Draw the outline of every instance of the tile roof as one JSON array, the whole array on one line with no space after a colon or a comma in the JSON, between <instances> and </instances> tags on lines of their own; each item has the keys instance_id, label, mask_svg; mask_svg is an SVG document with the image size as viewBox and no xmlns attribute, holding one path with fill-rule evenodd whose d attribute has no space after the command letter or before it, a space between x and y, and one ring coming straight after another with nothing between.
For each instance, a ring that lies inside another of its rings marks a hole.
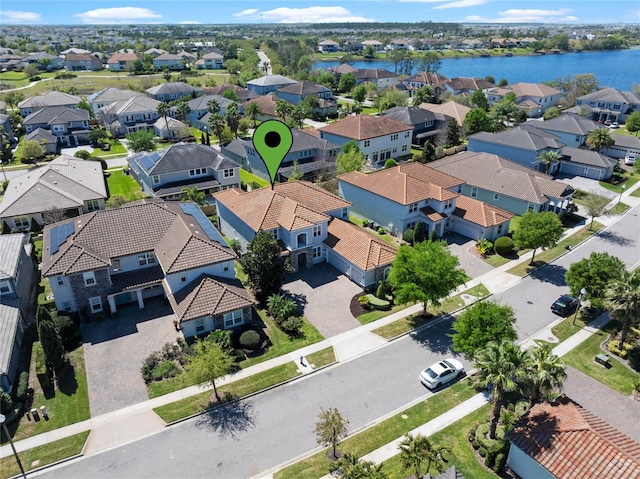
<instances>
[{"instance_id":1,"label":"tile roof","mask_svg":"<svg viewBox=\"0 0 640 479\"><path fill-rule=\"evenodd\" d=\"M109 87L99 91L87 97L89 103L111 102L123 100L127 100L131 98L140 96L144 96L142 93L131 90L129 90Z\"/></svg>"},{"instance_id":2,"label":"tile roof","mask_svg":"<svg viewBox=\"0 0 640 479\"><path fill-rule=\"evenodd\" d=\"M526 150L535 151L541 151L549 148L554 149L562 148L566 145L561 142L557 136L540 129L522 125L518 127L496 133L480 132L469 136L469 140L478 140L489 143L504 145Z\"/></svg>"},{"instance_id":3,"label":"tile roof","mask_svg":"<svg viewBox=\"0 0 640 479\"><path fill-rule=\"evenodd\" d=\"M254 302L239 281L213 277L206 275L202 275L174 294L167 295L178 322L191 320L210 315L214 316L253 306Z\"/></svg>"},{"instance_id":4,"label":"tile roof","mask_svg":"<svg viewBox=\"0 0 640 479\"><path fill-rule=\"evenodd\" d=\"M38 126L38 128L27 134L26 133L25 140L35 140L45 144L49 143L50 144L55 144L57 141L56 137L52 134L50 130L46 130Z\"/></svg>"},{"instance_id":5,"label":"tile roof","mask_svg":"<svg viewBox=\"0 0 640 479\"><path fill-rule=\"evenodd\" d=\"M436 73L429 73L425 71L417 72L415 75L405 78L402 83L412 83L410 82L419 83L423 83L428 84L432 86L439 86L443 84L447 81L447 78L443 76Z\"/></svg>"},{"instance_id":6,"label":"tile roof","mask_svg":"<svg viewBox=\"0 0 640 479\"><path fill-rule=\"evenodd\" d=\"M430 163L430 167L465 180L470 185L536 204L546 203L550 198L561 198L575 192L569 184L554 180L551 176L524 166L496 155L487 153L479 153L467 151L452 155Z\"/></svg>"},{"instance_id":7,"label":"tile roof","mask_svg":"<svg viewBox=\"0 0 640 479\"><path fill-rule=\"evenodd\" d=\"M640 96L630 91L623 91L613 88L606 88L578 97L577 100L588 102L595 101L599 102L614 103L640 104Z\"/></svg>"},{"instance_id":8,"label":"tile roof","mask_svg":"<svg viewBox=\"0 0 640 479\"><path fill-rule=\"evenodd\" d=\"M495 226L507 222L514 216L512 213L472 198L461 195L456 199L456 207L452 215L454 215L476 224L486 227Z\"/></svg>"},{"instance_id":9,"label":"tile roof","mask_svg":"<svg viewBox=\"0 0 640 479\"><path fill-rule=\"evenodd\" d=\"M233 101L225 97L215 94L217 95L205 95L194 98L187 102L191 110L208 110L208 102L211 100L215 100L221 110L225 110Z\"/></svg>"},{"instance_id":10,"label":"tile roof","mask_svg":"<svg viewBox=\"0 0 640 479\"><path fill-rule=\"evenodd\" d=\"M457 469L455 465L449 468L445 471L441 473L436 476L432 476L429 472L424 477L424 479L465 479L465 476Z\"/></svg>"},{"instance_id":11,"label":"tile roof","mask_svg":"<svg viewBox=\"0 0 640 479\"><path fill-rule=\"evenodd\" d=\"M152 96L172 94L199 92L200 90L197 88L184 82L168 82L149 88L145 90L148 94ZM159 57L155 59L161 59Z\"/></svg>"},{"instance_id":12,"label":"tile roof","mask_svg":"<svg viewBox=\"0 0 640 479\"><path fill-rule=\"evenodd\" d=\"M506 436L510 442L536 461L557 479L591 479L595 478L636 479L640 476L640 444L616 429L563 394L554 402L535 405Z\"/></svg>"},{"instance_id":13,"label":"tile roof","mask_svg":"<svg viewBox=\"0 0 640 479\"><path fill-rule=\"evenodd\" d=\"M183 58L177 55L165 52L161 54L154 58L154 60L160 60L158 61L168 60L181 61L184 59Z\"/></svg>"},{"instance_id":14,"label":"tile roof","mask_svg":"<svg viewBox=\"0 0 640 479\"><path fill-rule=\"evenodd\" d=\"M501 87L497 87L489 91L489 93L501 96L505 96L509 93L514 92L517 97L526 96L544 97L561 94L561 91L551 87L542 83L532 83L520 82Z\"/></svg>"},{"instance_id":15,"label":"tile roof","mask_svg":"<svg viewBox=\"0 0 640 479\"><path fill-rule=\"evenodd\" d=\"M87 121L89 120L89 112L84 109L78 109L65 106L50 106L39 109L25 117L23 121L24 125L41 124L46 124L50 125L54 124Z\"/></svg>"},{"instance_id":16,"label":"tile roof","mask_svg":"<svg viewBox=\"0 0 640 479\"><path fill-rule=\"evenodd\" d=\"M384 169L368 174L360 172L350 172L338 177L339 181L343 181L391 200L397 203L405 205L431 198L442 201L460 196L448 189L466 182L463 180L416 162L412 162L391 168Z\"/></svg>"},{"instance_id":17,"label":"tile roof","mask_svg":"<svg viewBox=\"0 0 640 479\"><path fill-rule=\"evenodd\" d=\"M377 237L357 226L349 222L336 218L332 218L328 227L328 236L323 242L335 252L360 269L365 271L393 263L396 255L396 249Z\"/></svg>"},{"instance_id":18,"label":"tile roof","mask_svg":"<svg viewBox=\"0 0 640 479\"><path fill-rule=\"evenodd\" d=\"M136 53L115 53L108 59L107 64L117 64L120 62L126 62L135 61L141 59Z\"/></svg>"},{"instance_id":19,"label":"tile roof","mask_svg":"<svg viewBox=\"0 0 640 479\"><path fill-rule=\"evenodd\" d=\"M161 131L167 131L167 124L169 129L184 129L188 132L188 126L184 123L177 119L170 117L165 118L160 117L154 122L153 127Z\"/></svg>"},{"instance_id":20,"label":"tile roof","mask_svg":"<svg viewBox=\"0 0 640 479\"><path fill-rule=\"evenodd\" d=\"M581 164L603 168L608 168L617 165L617 159L612 158L598 152L584 148L579 148L565 147L563 150L564 157L561 161L568 161Z\"/></svg>"},{"instance_id":21,"label":"tile roof","mask_svg":"<svg viewBox=\"0 0 640 479\"><path fill-rule=\"evenodd\" d=\"M222 95L225 91L230 90L237 95L240 100L244 100L255 97L255 94L247 89L237 85L230 84L226 84L226 83L221 85L212 87L203 87L203 92L207 95Z\"/></svg>"},{"instance_id":22,"label":"tile roof","mask_svg":"<svg viewBox=\"0 0 640 479\"><path fill-rule=\"evenodd\" d=\"M480 78L462 77L457 77L446 80L443 84L448 86L452 89L457 91L460 90L483 90L495 87L495 84L485 79Z\"/></svg>"},{"instance_id":23,"label":"tile roof","mask_svg":"<svg viewBox=\"0 0 640 479\"><path fill-rule=\"evenodd\" d=\"M14 278L18 269L21 256L21 252L30 241L30 235L27 233L15 233L13 234L4 234L0 235L0 280Z\"/></svg>"},{"instance_id":24,"label":"tile roof","mask_svg":"<svg viewBox=\"0 0 640 479\"><path fill-rule=\"evenodd\" d=\"M364 81L371 79L378 80L376 79L393 78L397 78L398 75L385 69L376 69L369 68L365 69L359 69L355 72L355 76L357 80Z\"/></svg>"},{"instance_id":25,"label":"tile roof","mask_svg":"<svg viewBox=\"0 0 640 479\"><path fill-rule=\"evenodd\" d=\"M412 130L412 127L393 119L385 117L376 117L364 114L352 116L348 116L343 119L320 128L319 131L357 140L364 140L406 131Z\"/></svg>"},{"instance_id":26,"label":"tile roof","mask_svg":"<svg viewBox=\"0 0 640 479\"><path fill-rule=\"evenodd\" d=\"M272 117L277 117L275 110L277 103L278 99L272 95L261 95L257 97L248 101L245 105L245 111L250 103L256 103L262 108L263 114Z\"/></svg>"},{"instance_id":27,"label":"tile roof","mask_svg":"<svg viewBox=\"0 0 640 479\"><path fill-rule=\"evenodd\" d=\"M586 135L595 130L602 127L602 125L589 119L576 114L563 114L558 117L540 122L532 122L531 125L543 130L574 134L577 135Z\"/></svg>"},{"instance_id":28,"label":"tile roof","mask_svg":"<svg viewBox=\"0 0 640 479\"><path fill-rule=\"evenodd\" d=\"M449 101L441 104L421 103L419 107L435 113L440 113L456 119L459 125L462 126L465 118L468 112L471 111L471 108L454 101Z\"/></svg>"}]
</instances>

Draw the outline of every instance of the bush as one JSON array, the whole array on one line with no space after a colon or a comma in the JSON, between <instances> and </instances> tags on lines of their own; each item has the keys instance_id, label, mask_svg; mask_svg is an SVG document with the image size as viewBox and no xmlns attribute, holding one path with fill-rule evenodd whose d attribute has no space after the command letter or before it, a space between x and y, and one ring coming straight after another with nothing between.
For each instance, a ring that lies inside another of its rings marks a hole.
<instances>
[{"instance_id":1,"label":"bush","mask_svg":"<svg viewBox=\"0 0 640 479\"><path fill-rule=\"evenodd\" d=\"M481 457L485 457L487 453L487 450L483 447L481 447L478 449L478 453Z\"/></svg>"},{"instance_id":2,"label":"bush","mask_svg":"<svg viewBox=\"0 0 640 479\"><path fill-rule=\"evenodd\" d=\"M472 442L472 447L476 450L478 450L480 448L480 444L478 440L476 439L475 438Z\"/></svg>"},{"instance_id":3,"label":"bush","mask_svg":"<svg viewBox=\"0 0 640 479\"><path fill-rule=\"evenodd\" d=\"M303 326L303 321L302 317L298 316L290 316L280 323L280 326L284 332L291 336L297 336L300 332Z\"/></svg>"},{"instance_id":4,"label":"bush","mask_svg":"<svg viewBox=\"0 0 640 479\"><path fill-rule=\"evenodd\" d=\"M238 349L240 348L232 350L235 357L235 360L239 362L245 359L246 359L246 355L243 349Z\"/></svg>"},{"instance_id":5,"label":"bush","mask_svg":"<svg viewBox=\"0 0 640 479\"><path fill-rule=\"evenodd\" d=\"M75 152L74 157L80 158L84 160L89 160L91 157L91 153L85 150L79 150Z\"/></svg>"},{"instance_id":6,"label":"bush","mask_svg":"<svg viewBox=\"0 0 640 479\"><path fill-rule=\"evenodd\" d=\"M141 369L141 374L145 383L149 383L153 381L154 377L153 374L155 369L163 360L161 353L157 351L150 354L143 362Z\"/></svg>"},{"instance_id":7,"label":"bush","mask_svg":"<svg viewBox=\"0 0 640 479\"><path fill-rule=\"evenodd\" d=\"M493 467L494 472L498 473L503 469L506 464L506 454L505 454L501 452L496 455Z\"/></svg>"},{"instance_id":8,"label":"bush","mask_svg":"<svg viewBox=\"0 0 640 479\"><path fill-rule=\"evenodd\" d=\"M73 316L65 312L52 312L51 315L53 323L61 338L64 347L66 351L71 351L77 346L81 339L79 328Z\"/></svg>"},{"instance_id":9,"label":"bush","mask_svg":"<svg viewBox=\"0 0 640 479\"><path fill-rule=\"evenodd\" d=\"M610 352L615 355L618 356L623 359L626 359L628 352L623 348L622 350L617 347L617 341L609 341L607 347L609 351Z\"/></svg>"},{"instance_id":10,"label":"bush","mask_svg":"<svg viewBox=\"0 0 640 479\"><path fill-rule=\"evenodd\" d=\"M180 372L174 362L169 360L165 360L153 369L152 374L153 380L158 381L165 378L169 378L174 377Z\"/></svg>"},{"instance_id":11,"label":"bush","mask_svg":"<svg viewBox=\"0 0 640 479\"><path fill-rule=\"evenodd\" d=\"M28 382L28 371L22 371L19 377L18 385L15 392L15 397L17 401L24 401L27 395L29 385Z\"/></svg>"},{"instance_id":12,"label":"bush","mask_svg":"<svg viewBox=\"0 0 640 479\"><path fill-rule=\"evenodd\" d=\"M381 227L379 227L377 231L378 234L381 235L385 234L386 232L385 228Z\"/></svg>"},{"instance_id":13,"label":"bush","mask_svg":"<svg viewBox=\"0 0 640 479\"><path fill-rule=\"evenodd\" d=\"M364 296L360 296L358 299L359 304L365 309L370 309L371 307L369 299L370 298L366 295L362 295Z\"/></svg>"},{"instance_id":14,"label":"bush","mask_svg":"<svg viewBox=\"0 0 640 479\"><path fill-rule=\"evenodd\" d=\"M380 281L376 290L376 297L383 300L386 300L386 289L387 291L386 285L384 281Z\"/></svg>"},{"instance_id":15,"label":"bush","mask_svg":"<svg viewBox=\"0 0 640 479\"><path fill-rule=\"evenodd\" d=\"M369 221L367 219L363 219L362 221L361 219L361 225L364 227L368 227Z\"/></svg>"},{"instance_id":16,"label":"bush","mask_svg":"<svg viewBox=\"0 0 640 479\"><path fill-rule=\"evenodd\" d=\"M213 342L218 344L223 350L229 352L233 349L231 337L232 332L229 330L215 330L208 335L206 339Z\"/></svg>"},{"instance_id":17,"label":"bush","mask_svg":"<svg viewBox=\"0 0 640 479\"><path fill-rule=\"evenodd\" d=\"M369 302L370 306L377 310L386 310L390 309L391 305L390 301L388 301L385 299L381 299L375 296L370 294L371 295L367 295Z\"/></svg>"},{"instance_id":18,"label":"bush","mask_svg":"<svg viewBox=\"0 0 640 479\"><path fill-rule=\"evenodd\" d=\"M483 239L477 239L476 242L476 248L479 253L484 256L485 255L489 252L490 252L493 247L493 245L490 241L485 238L481 238Z\"/></svg>"},{"instance_id":19,"label":"bush","mask_svg":"<svg viewBox=\"0 0 640 479\"><path fill-rule=\"evenodd\" d=\"M506 256L510 255L513 251L513 240L507 236L503 236L496 239L494 246L496 253L502 256Z\"/></svg>"},{"instance_id":20,"label":"bush","mask_svg":"<svg viewBox=\"0 0 640 479\"><path fill-rule=\"evenodd\" d=\"M40 385L43 390L48 390L51 385L51 379L48 368L46 366L46 361L43 349L41 343L38 341L33 343L32 353L35 359L36 373Z\"/></svg>"},{"instance_id":21,"label":"bush","mask_svg":"<svg viewBox=\"0 0 640 479\"><path fill-rule=\"evenodd\" d=\"M245 331L240 335L239 342L242 348L248 350L255 350L259 348L261 343L261 339L259 333L252 329L250 329Z\"/></svg>"},{"instance_id":22,"label":"bush","mask_svg":"<svg viewBox=\"0 0 640 479\"><path fill-rule=\"evenodd\" d=\"M640 371L640 346L636 346L628 353L627 357L628 357L629 364L634 370L639 371Z\"/></svg>"},{"instance_id":23,"label":"bush","mask_svg":"<svg viewBox=\"0 0 640 479\"><path fill-rule=\"evenodd\" d=\"M2 389L0 389L0 411L3 415L7 415L11 412L12 408L13 402L10 395Z\"/></svg>"},{"instance_id":24,"label":"bush","mask_svg":"<svg viewBox=\"0 0 640 479\"><path fill-rule=\"evenodd\" d=\"M403 240L409 244L413 244L414 242L415 233L414 229L410 228L403 233Z\"/></svg>"}]
</instances>

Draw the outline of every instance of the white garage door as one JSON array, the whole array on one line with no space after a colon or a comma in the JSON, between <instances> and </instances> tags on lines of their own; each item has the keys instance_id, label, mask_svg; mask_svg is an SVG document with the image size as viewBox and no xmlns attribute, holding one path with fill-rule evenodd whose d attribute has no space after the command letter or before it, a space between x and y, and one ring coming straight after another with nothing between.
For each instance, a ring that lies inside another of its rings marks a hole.
<instances>
[{"instance_id":1,"label":"white garage door","mask_svg":"<svg viewBox=\"0 0 640 479\"><path fill-rule=\"evenodd\" d=\"M477 239L481 237L483 232L482 228L473 224L457 218L454 223L453 230L458 233L471 239Z\"/></svg>"},{"instance_id":2,"label":"white garage door","mask_svg":"<svg viewBox=\"0 0 640 479\"><path fill-rule=\"evenodd\" d=\"M349 263L331 250L329 248L328 253L328 262L342 273L347 275L349 267Z\"/></svg>"}]
</instances>

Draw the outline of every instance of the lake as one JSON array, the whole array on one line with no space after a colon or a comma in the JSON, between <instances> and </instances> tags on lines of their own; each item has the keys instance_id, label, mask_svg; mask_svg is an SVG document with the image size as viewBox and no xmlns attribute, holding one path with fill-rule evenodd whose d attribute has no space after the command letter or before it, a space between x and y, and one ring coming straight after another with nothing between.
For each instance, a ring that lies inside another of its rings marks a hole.
<instances>
[{"instance_id":1,"label":"lake","mask_svg":"<svg viewBox=\"0 0 640 479\"><path fill-rule=\"evenodd\" d=\"M535 56L489 57L443 58L439 73L449 78L460 77L470 77L483 78L490 75L498 81L504 77L511 83L523 82L536 83L551 81L557 78L592 72L598 79L601 87L607 86L630 92L633 83L640 83L640 47L626 50L554 54ZM349 63L356 68L382 68L393 71L393 64L382 60L360 61ZM326 68L339 65L337 61L330 62L315 62L313 68Z\"/></svg>"}]
</instances>

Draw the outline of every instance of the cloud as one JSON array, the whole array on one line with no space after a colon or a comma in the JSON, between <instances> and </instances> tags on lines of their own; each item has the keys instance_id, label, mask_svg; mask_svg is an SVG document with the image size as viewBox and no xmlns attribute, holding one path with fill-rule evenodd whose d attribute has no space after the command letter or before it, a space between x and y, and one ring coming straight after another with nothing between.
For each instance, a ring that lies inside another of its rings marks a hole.
<instances>
[{"instance_id":1,"label":"cloud","mask_svg":"<svg viewBox=\"0 0 640 479\"><path fill-rule=\"evenodd\" d=\"M552 23L567 22L572 23L578 21L578 17L568 14L573 11L570 9L544 10L540 9L510 9L498 13L498 18L490 18L473 15L463 18L462 21L469 22L496 23Z\"/></svg>"},{"instance_id":2,"label":"cloud","mask_svg":"<svg viewBox=\"0 0 640 479\"><path fill-rule=\"evenodd\" d=\"M234 17L240 17L252 15L256 14L259 10L260 9L247 9L240 12L233 14Z\"/></svg>"},{"instance_id":3,"label":"cloud","mask_svg":"<svg viewBox=\"0 0 640 479\"><path fill-rule=\"evenodd\" d=\"M324 6L312 6L314 7L297 8L280 7L272 10L260 12L256 9L248 9L233 16L246 16L255 19L260 19L266 23L332 23L355 22L373 22L374 19L355 15L345 8L340 6L322 7Z\"/></svg>"},{"instance_id":4,"label":"cloud","mask_svg":"<svg viewBox=\"0 0 640 479\"><path fill-rule=\"evenodd\" d=\"M162 15L156 13L146 8L132 7L116 7L112 8L104 8L92 10L82 13L73 15L80 19L82 23L89 24L117 24L144 23L146 19L149 23L158 19L162 18Z\"/></svg>"},{"instance_id":5,"label":"cloud","mask_svg":"<svg viewBox=\"0 0 640 479\"><path fill-rule=\"evenodd\" d=\"M43 21L43 20L40 14L32 12L18 11L0 11L0 23L13 24L24 24L39 23Z\"/></svg>"},{"instance_id":6,"label":"cloud","mask_svg":"<svg viewBox=\"0 0 640 479\"><path fill-rule=\"evenodd\" d=\"M462 8L466 7L477 6L485 4L489 0L399 0L400 2L423 3L432 3L439 4L433 7L435 9Z\"/></svg>"},{"instance_id":7,"label":"cloud","mask_svg":"<svg viewBox=\"0 0 640 479\"><path fill-rule=\"evenodd\" d=\"M178 22L178 24L185 25L198 25L202 23L202 22L199 21L185 20L186 21L182 21Z\"/></svg>"}]
</instances>

